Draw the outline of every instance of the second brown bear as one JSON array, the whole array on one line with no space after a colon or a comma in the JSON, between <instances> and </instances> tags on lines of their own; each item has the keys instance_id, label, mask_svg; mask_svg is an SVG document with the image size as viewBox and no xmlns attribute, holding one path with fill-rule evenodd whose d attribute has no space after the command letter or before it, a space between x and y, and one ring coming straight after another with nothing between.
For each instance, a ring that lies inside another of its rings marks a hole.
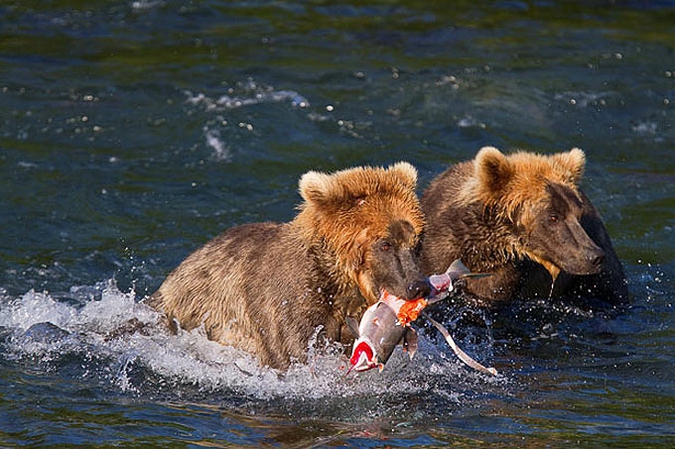
<instances>
[{"instance_id":1,"label":"second brown bear","mask_svg":"<svg viewBox=\"0 0 675 449\"><path fill-rule=\"evenodd\" d=\"M517 298L524 299L556 296L585 299L613 304L624 302L628 297L625 274L599 214L589 199L578 186L585 168L585 155L579 148L549 156L526 152L505 155L495 148L485 147L480 150L474 160L453 165L435 179L425 191L421 201L427 220L427 229L423 247L422 262L423 270L428 274L441 271L459 257L472 272L492 273L491 277L467 280L467 290L482 306L495 307Z\"/></svg>"}]
</instances>

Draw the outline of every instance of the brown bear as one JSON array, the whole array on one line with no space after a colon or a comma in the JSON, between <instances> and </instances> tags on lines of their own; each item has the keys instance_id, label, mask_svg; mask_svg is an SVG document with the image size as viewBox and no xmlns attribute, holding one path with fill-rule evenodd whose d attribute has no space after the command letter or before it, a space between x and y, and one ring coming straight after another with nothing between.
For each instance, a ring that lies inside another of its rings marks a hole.
<instances>
[{"instance_id":1,"label":"brown bear","mask_svg":"<svg viewBox=\"0 0 675 449\"><path fill-rule=\"evenodd\" d=\"M495 308L515 299L566 297L613 305L627 300L628 294L625 276L600 215L578 185L585 166L585 156L580 148L547 156L523 151L507 155L492 147L483 147L473 160L453 165L431 182L420 200L427 220L421 263L424 272L430 274L443 270L459 257L471 271L493 274L488 277L467 280L466 292L481 305Z\"/></svg>"},{"instance_id":2,"label":"brown bear","mask_svg":"<svg viewBox=\"0 0 675 449\"><path fill-rule=\"evenodd\" d=\"M357 167L329 174L311 171L300 177L299 188L303 201L296 217L289 223L257 223L243 225L230 229L190 255L172 272L147 303L165 313L171 324L190 330L203 325L208 337L223 344L233 346L257 356L261 364L284 370L294 361L304 362L310 339L320 330L321 336L348 345L355 339L346 325L346 317L351 316L358 321L367 307L377 301L382 290L410 300L429 295L430 285L418 266L421 236L424 229L424 217L416 194L417 172L410 164L402 162L386 168Z\"/></svg>"}]
</instances>

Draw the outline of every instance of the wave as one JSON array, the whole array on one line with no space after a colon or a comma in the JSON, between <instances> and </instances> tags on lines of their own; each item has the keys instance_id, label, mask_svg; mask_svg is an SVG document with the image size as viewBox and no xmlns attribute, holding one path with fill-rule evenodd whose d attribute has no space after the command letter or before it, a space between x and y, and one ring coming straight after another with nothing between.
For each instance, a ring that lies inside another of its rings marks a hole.
<instances>
[{"instance_id":1,"label":"wave","mask_svg":"<svg viewBox=\"0 0 675 449\"><path fill-rule=\"evenodd\" d=\"M133 292L121 292L112 280L93 286L73 287L65 298L56 298L48 293L31 291L18 298L3 297L0 308L0 339L5 359L29 366L33 370L56 373L109 386L121 393L151 397L164 396L169 400L207 398L232 404L267 402L285 409L299 407L311 416L320 402L323 413L334 413L339 416L370 417L379 409L384 414L392 405L402 406L406 398L417 398L431 395L442 400L444 407L459 404L474 396L478 384L487 389L496 388L508 381L468 371L447 349L429 339L421 338L419 352L412 360L398 348L382 372L347 373L348 361L340 344L330 344L320 347L314 341L309 348L309 363L293 365L285 374L259 365L250 354L208 340L202 328L171 334L162 326L160 314L138 300ZM362 415L353 412L359 403L362 407ZM342 407L350 407L346 414Z\"/></svg>"},{"instance_id":2,"label":"wave","mask_svg":"<svg viewBox=\"0 0 675 449\"><path fill-rule=\"evenodd\" d=\"M227 93L217 97L213 97L203 93L193 93L190 91L184 91L187 98L186 103L190 105L203 107L207 111L219 112L264 103L277 103L286 102L290 103L293 107L306 108L310 106L309 101L303 96L297 92L292 90L277 90L272 87L259 84L250 79L244 83L238 83L235 87L227 89Z\"/></svg>"},{"instance_id":3,"label":"wave","mask_svg":"<svg viewBox=\"0 0 675 449\"><path fill-rule=\"evenodd\" d=\"M255 130L253 124L246 121L234 120L233 126L229 126L230 118L222 117L229 112L243 108L258 105L274 103L288 103L294 108L307 108L311 105L308 100L298 92L291 90L277 90L270 86L262 85L250 79L246 81L238 83L233 87L228 88L225 94L219 95L212 95L200 92L196 93L185 91L186 98L185 103L192 109L202 110L210 117L202 128L206 147L212 150L214 159L221 162L230 162L232 158L232 151L230 147L232 136L224 137L223 133L226 129L230 133L237 130L251 133Z\"/></svg>"}]
</instances>

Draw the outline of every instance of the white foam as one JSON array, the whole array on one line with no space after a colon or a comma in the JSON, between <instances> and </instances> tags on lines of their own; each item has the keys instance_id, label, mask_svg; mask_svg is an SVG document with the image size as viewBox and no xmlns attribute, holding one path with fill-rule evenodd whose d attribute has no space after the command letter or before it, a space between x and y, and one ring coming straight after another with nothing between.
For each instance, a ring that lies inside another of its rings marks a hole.
<instances>
[{"instance_id":1,"label":"white foam","mask_svg":"<svg viewBox=\"0 0 675 449\"><path fill-rule=\"evenodd\" d=\"M459 376L466 379L467 371L460 363L445 356L438 348L421 338L419 354L411 361L398 348L383 371L345 375L349 363L340 346L335 344L324 347L310 346L309 363L294 365L285 373L259 366L256 360L250 355L207 339L202 329L172 335L164 327L157 312L137 300L133 292L123 293L111 282L101 288L73 288L71 292L100 290L100 297L84 299L83 303L57 301L50 294L31 291L0 308L0 325L10 330L12 336L8 345L17 358L28 358L43 363L49 363L69 352L81 357L84 363L92 360L109 365L104 369L92 367L91 371L110 373L109 381L123 391L147 391L143 380L130 375L138 366L151 371L162 379L159 385L196 387L201 392L235 392L245 397L264 399L280 398L306 400L310 399L351 397L363 395L426 393L440 383L447 386L440 389L443 395L458 401L462 393L453 389ZM468 376L478 380L482 376L469 372ZM135 324L127 331L119 331L131 323Z\"/></svg>"},{"instance_id":2,"label":"white foam","mask_svg":"<svg viewBox=\"0 0 675 449\"><path fill-rule=\"evenodd\" d=\"M147 10L164 5L165 2L161 0L139 0L131 2L131 6L133 10Z\"/></svg>"},{"instance_id":3,"label":"white foam","mask_svg":"<svg viewBox=\"0 0 675 449\"><path fill-rule=\"evenodd\" d=\"M209 96L203 93L193 93L190 91L184 91L187 98L186 103L195 106L199 106L208 111L219 112L265 103L280 103L289 102L293 107L304 108L311 106L309 101L298 92L290 90L276 90L269 86L262 86L251 81L242 85L237 89L229 89L227 93L216 97Z\"/></svg>"},{"instance_id":4,"label":"white foam","mask_svg":"<svg viewBox=\"0 0 675 449\"><path fill-rule=\"evenodd\" d=\"M76 314L75 310L69 305L57 302L47 293L39 293L31 290L20 298L9 302L8 306L3 306L0 310L0 326L11 328L17 328L26 330L35 324L43 322L50 322L61 328L66 327L73 319Z\"/></svg>"},{"instance_id":5,"label":"white foam","mask_svg":"<svg viewBox=\"0 0 675 449\"><path fill-rule=\"evenodd\" d=\"M220 131L206 128L205 133L206 145L214 150L214 158L219 161L228 161L230 158L230 152L226 144L222 138Z\"/></svg>"}]
</instances>

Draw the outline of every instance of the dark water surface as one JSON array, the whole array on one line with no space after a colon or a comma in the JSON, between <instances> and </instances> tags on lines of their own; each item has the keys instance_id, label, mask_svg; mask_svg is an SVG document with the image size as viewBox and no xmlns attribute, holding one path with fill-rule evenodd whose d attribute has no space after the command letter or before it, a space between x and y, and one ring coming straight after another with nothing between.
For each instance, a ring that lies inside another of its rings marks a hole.
<instances>
[{"instance_id":1,"label":"dark water surface","mask_svg":"<svg viewBox=\"0 0 675 449\"><path fill-rule=\"evenodd\" d=\"M0 8L0 445L324 446L381 447L433 446L618 447L672 446L675 441L675 293L675 3L663 1L333 2L36 1L1 2ZM496 379L466 370L442 342L423 337L419 355L410 363L397 352L383 372L345 378L337 347L318 351L311 366L296 366L282 379L244 355L206 340L201 333L118 333L131 317L152 327L158 316L140 303L189 252L230 226L254 221L290 219L299 200L296 181L304 172L407 160L419 168L421 189L450 163L471 158L482 145L552 152L580 146L589 159L583 186L604 217L630 281L631 306L601 314L558 303L530 303L514 313L515 324L489 320L489 327L457 334L463 347L478 359L497 367L504 375Z\"/></svg>"}]
</instances>

